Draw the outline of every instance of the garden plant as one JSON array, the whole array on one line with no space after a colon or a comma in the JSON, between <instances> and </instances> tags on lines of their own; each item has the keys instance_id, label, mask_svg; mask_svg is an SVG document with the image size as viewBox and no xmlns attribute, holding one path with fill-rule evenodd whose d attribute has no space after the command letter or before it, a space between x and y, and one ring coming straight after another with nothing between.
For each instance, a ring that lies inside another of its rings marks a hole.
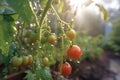
<instances>
[{"instance_id":1,"label":"garden plant","mask_svg":"<svg viewBox=\"0 0 120 80\"><path fill-rule=\"evenodd\" d=\"M69 76L72 72L72 65L68 62L71 61L76 62L81 60L84 55L85 50L87 54L87 52L85 48L91 48L86 45L88 42L85 43L86 46L84 46L83 42L78 40L81 35L77 35L77 31L75 30L73 26L74 20L74 16L75 16L77 12L77 7L73 14L71 20L68 22L64 21L61 17L62 16L61 14L71 9L70 5L66 3L68 1L66 0L0 0L0 60L1 64L4 64L4 67L0 76L0 79L4 79L8 73L12 72L16 72L22 69L25 69L26 76L22 79L25 80L52 80L52 74L51 76L50 66L54 65L57 61L59 63L57 64L58 70L59 75L63 75L64 77ZM88 2L83 3L84 7L86 7L90 5L91 4L93 4L100 9L102 19L107 20L108 18L108 13L102 5L98 4L91 0L86 1ZM96 42L91 42L91 44L96 46L98 42L94 41ZM80 37L82 38L86 40L86 39L91 40L90 38ZM100 47L99 49L98 47L98 51L101 51ZM90 51L93 49L86 49Z\"/></svg>"}]
</instances>

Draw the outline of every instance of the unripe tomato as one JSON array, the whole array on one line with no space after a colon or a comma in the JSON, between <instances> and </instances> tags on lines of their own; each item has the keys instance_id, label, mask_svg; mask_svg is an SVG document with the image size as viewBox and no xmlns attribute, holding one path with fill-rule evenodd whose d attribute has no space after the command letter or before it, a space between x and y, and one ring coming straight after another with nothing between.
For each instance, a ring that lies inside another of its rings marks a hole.
<instances>
[{"instance_id":1,"label":"unripe tomato","mask_svg":"<svg viewBox=\"0 0 120 80\"><path fill-rule=\"evenodd\" d=\"M46 57L43 58L43 63L45 66L49 66L50 63L48 58Z\"/></svg>"},{"instance_id":2,"label":"unripe tomato","mask_svg":"<svg viewBox=\"0 0 120 80\"><path fill-rule=\"evenodd\" d=\"M63 76L67 76L71 74L72 70L72 69L71 65L67 62L65 62L62 66L60 65L62 64L58 64L58 69L59 73L61 68L59 68L62 67L62 71L61 71Z\"/></svg>"},{"instance_id":3,"label":"unripe tomato","mask_svg":"<svg viewBox=\"0 0 120 80\"><path fill-rule=\"evenodd\" d=\"M28 55L29 61L28 60L28 65L31 65L33 62L33 56L32 55Z\"/></svg>"},{"instance_id":4,"label":"unripe tomato","mask_svg":"<svg viewBox=\"0 0 120 80\"><path fill-rule=\"evenodd\" d=\"M56 43L57 39L56 35L57 34L53 33L49 36L48 41L49 39L49 43L54 44Z\"/></svg>"},{"instance_id":5,"label":"unripe tomato","mask_svg":"<svg viewBox=\"0 0 120 80\"><path fill-rule=\"evenodd\" d=\"M66 37L67 35L68 39L73 40L75 38L76 34L75 30L74 29L70 29L70 30L66 32Z\"/></svg>"},{"instance_id":6,"label":"unripe tomato","mask_svg":"<svg viewBox=\"0 0 120 80\"><path fill-rule=\"evenodd\" d=\"M14 67L18 67L21 66L21 65L23 61L24 60L20 57L14 56L13 58L12 56L11 62Z\"/></svg>"},{"instance_id":7,"label":"unripe tomato","mask_svg":"<svg viewBox=\"0 0 120 80\"><path fill-rule=\"evenodd\" d=\"M24 66L28 64L29 60L29 57L27 56L23 56L23 61L22 65L24 65Z\"/></svg>"},{"instance_id":8,"label":"unripe tomato","mask_svg":"<svg viewBox=\"0 0 120 80\"><path fill-rule=\"evenodd\" d=\"M67 56L71 59L79 59L82 54L82 51L79 46L75 45L73 45L67 49Z\"/></svg>"},{"instance_id":9,"label":"unripe tomato","mask_svg":"<svg viewBox=\"0 0 120 80\"><path fill-rule=\"evenodd\" d=\"M29 29L27 29L23 31L23 37L28 39L28 42L31 43L35 43L37 39L37 34L33 31Z\"/></svg>"}]
</instances>

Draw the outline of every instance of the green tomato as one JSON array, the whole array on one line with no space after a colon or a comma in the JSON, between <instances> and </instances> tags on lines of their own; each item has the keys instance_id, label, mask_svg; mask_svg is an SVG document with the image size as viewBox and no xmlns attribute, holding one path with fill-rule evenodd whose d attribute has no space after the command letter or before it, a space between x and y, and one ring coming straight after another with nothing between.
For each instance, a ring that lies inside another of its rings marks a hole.
<instances>
[{"instance_id":1,"label":"green tomato","mask_svg":"<svg viewBox=\"0 0 120 80\"><path fill-rule=\"evenodd\" d=\"M44 57L43 59L43 63L45 66L49 66L50 64L48 57Z\"/></svg>"},{"instance_id":2,"label":"green tomato","mask_svg":"<svg viewBox=\"0 0 120 80\"><path fill-rule=\"evenodd\" d=\"M33 62L33 56L32 55L28 55L29 60L28 65L31 65Z\"/></svg>"},{"instance_id":3,"label":"green tomato","mask_svg":"<svg viewBox=\"0 0 120 80\"><path fill-rule=\"evenodd\" d=\"M12 56L11 62L14 67L18 67L21 66L21 65L23 61L24 60L20 57L14 56L13 58Z\"/></svg>"},{"instance_id":4,"label":"green tomato","mask_svg":"<svg viewBox=\"0 0 120 80\"><path fill-rule=\"evenodd\" d=\"M28 66L29 61L29 57L27 56L23 56L23 61L22 65L26 66L27 64Z\"/></svg>"}]
</instances>

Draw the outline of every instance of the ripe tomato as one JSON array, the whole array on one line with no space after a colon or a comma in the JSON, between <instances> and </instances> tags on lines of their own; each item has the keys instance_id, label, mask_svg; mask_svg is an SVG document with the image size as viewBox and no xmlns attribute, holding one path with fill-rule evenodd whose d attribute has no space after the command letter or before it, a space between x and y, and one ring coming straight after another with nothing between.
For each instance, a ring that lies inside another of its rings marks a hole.
<instances>
[{"instance_id":1,"label":"ripe tomato","mask_svg":"<svg viewBox=\"0 0 120 80\"><path fill-rule=\"evenodd\" d=\"M49 36L48 41L49 39L49 43L54 44L56 43L57 38L55 33L53 33Z\"/></svg>"},{"instance_id":2,"label":"ripe tomato","mask_svg":"<svg viewBox=\"0 0 120 80\"><path fill-rule=\"evenodd\" d=\"M32 55L28 55L29 61L28 60L28 65L31 65L33 62L33 56Z\"/></svg>"},{"instance_id":3,"label":"ripe tomato","mask_svg":"<svg viewBox=\"0 0 120 80\"><path fill-rule=\"evenodd\" d=\"M28 64L29 60L29 57L27 56L23 56L23 61L22 65L24 65L24 66Z\"/></svg>"},{"instance_id":4,"label":"ripe tomato","mask_svg":"<svg viewBox=\"0 0 120 80\"><path fill-rule=\"evenodd\" d=\"M82 51L79 46L75 45L73 45L67 49L67 56L71 59L79 59L82 54Z\"/></svg>"},{"instance_id":5,"label":"ripe tomato","mask_svg":"<svg viewBox=\"0 0 120 80\"><path fill-rule=\"evenodd\" d=\"M50 63L48 58L46 57L43 58L43 63L45 66L49 66L49 62Z\"/></svg>"},{"instance_id":6,"label":"ripe tomato","mask_svg":"<svg viewBox=\"0 0 120 80\"><path fill-rule=\"evenodd\" d=\"M18 67L21 66L21 65L23 61L24 60L20 57L14 56L13 58L12 56L11 62L14 67Z\"/></svg>"},{"instance_id":7,"label":"ripe tomato","mask_svg":"<svg viewBox=\"0 0 120 80\"><path fill-rule=\"evenodd\" d=\"M71 65L67 62L66 62L61 66L61 64L58 64L58 72L59 70L59 73L61 68L59 67L62 67L62 74L63 76L67 76L71 74L72 70L72 69Z\"/></svg>"},{"instance_id":8,"label":"ripe tomato","mask_svg":"<svg viewBox=\"0 0 120 80\"><path fill-rule=\"evenodd\" d=\"M66 32L66 37L67 35L68 39L73 40L75 38L76 34L75 30L74 29L70 29L70 30Z\"/></svg>"}]
</instances>

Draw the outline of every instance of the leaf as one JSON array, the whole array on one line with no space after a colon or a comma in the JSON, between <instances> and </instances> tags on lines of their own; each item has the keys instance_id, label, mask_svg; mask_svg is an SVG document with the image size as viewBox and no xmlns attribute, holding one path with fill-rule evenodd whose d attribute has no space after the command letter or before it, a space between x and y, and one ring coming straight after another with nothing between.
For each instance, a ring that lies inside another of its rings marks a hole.
<instances>
[{"instance_id":1,"label":"leaf","mask_svg":"<svg viewBox=\"0 0 120 80\"><path fill-rule=\"evenodd\" d=\"M26 79L29 80L36 80L34 74L29 70L26 71L27 75L23 78L26 80Z\"/></svg>"},{"instance_id":2,"label":"leaf","mask_svg":"<svg viewBox=\"0 0 120 80\"><path fill-rule=\"evenodd\" d=\"M35 71L37 72L35 72L37 80L39 80L41 78L43 80L53 80L51 74L50 75L50 70L49 69L44 67L45 68L42 68Z\"/></svg>"},{"instance_id":3,"label":"leaf","mask_svg":"<svg viewBox=\"0 0 120 80\"><path fill-rule=\"evenodd\" d=\"M42 0L41 3L41 7L44 8L48 0Z\"/></svg>"},{"instance_id":4,"label":"leaf","mask_svg":"<svg viewBox=\"0 0 120 80\"><path fill-rule=\"evenodd\" d=\"M3 55L1 49L0 52L0 60L3 64L7 66L9 63L9 58L7 56Z\"/></svg>"},{"instance_id":5,"label":"leaf","mask_svg":"<svg viewBox=\"0 0 120 80\"><path fill-rule=\"evenodd\" d=\"M13 25L13 23L11 22L9 22L5 20L0 20L0 49L2 49L3 54L7 54L8 52L9 47L9 43L13 40L13 36L14 32L12 27Z\"/></svg>"},{"instance_id":6,"label":"leaf","mask_svg":"<svg viewBox=\"0 0 120 80\"><path fill-rule=\"evenodd\" d=\"M29 0L7 0L8 3L19 15L29 26L30 23L32 19L33 21L33 13L31 9L29 4Z\"/></svg>"},{"instance_id":7,"label":"leaf","mask_svg":"<svg viewBox=\"0 0 120 80\"><path fill-rule=\"evenodd\" d=\"M100 4L96 4L96 5L99 9L101 13L101 16L106 22L109 18L109 14L107 10L101 5Z\"/></svg>"}]
</instances>

